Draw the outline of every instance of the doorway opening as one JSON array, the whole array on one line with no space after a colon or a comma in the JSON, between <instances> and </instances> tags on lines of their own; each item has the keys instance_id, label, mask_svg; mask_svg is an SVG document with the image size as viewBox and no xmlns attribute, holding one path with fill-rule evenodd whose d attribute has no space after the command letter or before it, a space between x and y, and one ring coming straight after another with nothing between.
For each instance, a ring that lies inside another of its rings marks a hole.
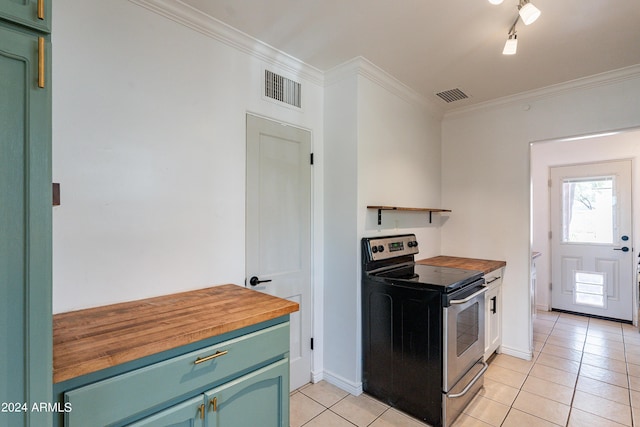
<instances>
[{"instance_id":1,"label":"doorway opening","mask_svg":"<svg viewBox=\"0 0 640 427\"><path fill-rule=\"evenodd\" d=\"M633 212L639 212L640 188L637 169L640 162L640 129L536 142L531 144L531 174L532 192L531 215L531 252L543 254L532 261L532 269L535 273L535 285L532 289L535 309L547 311L551 310L568 311L598 317L610 317L638 324L638 281L640 238L632 223ZM629 169L629 189L621 189L617 173L599 169L601 164L612 164L620 161L627 164ZM578 249L584 243L601 251L588 261L580 254L563 252L564 249ZM624 216L620 211L619 202L628 204L628 223L623 226ZM627 314L611 313L612 302L627 309ZM554 187L552 173L555 169L557 182ZM628 291L628 297L617 292ZM616 289L616 280L620 287Z\"/></svg>"}]
</instances>

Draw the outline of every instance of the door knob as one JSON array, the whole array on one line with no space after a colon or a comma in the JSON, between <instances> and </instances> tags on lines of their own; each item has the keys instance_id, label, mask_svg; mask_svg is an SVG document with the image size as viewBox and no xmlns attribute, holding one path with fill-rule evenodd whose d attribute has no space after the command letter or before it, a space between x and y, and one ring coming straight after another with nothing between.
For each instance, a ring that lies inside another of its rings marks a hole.
<instances>
[{"instance_id":1,"label":"door knob","mask_svg":"<svg viewBox=\"0 0 640 427\"><path fill-rule=\"evenodd\" d=\"M272 281L271 279L263 280L258 280L260 279L256 276L252 276L249 281L249 282L251 286L256 286L260 283L270 282Z\"/></svg>"},{"instance_id":2,"label":"door knob","mask_svg":"<svg viewBox=\"0 0 640 427\"><path fill-rule=\"evenodd\" d=\"M625 246L621 248L614 248L614 250L619 250L623 252L628 252L629 250L629 248Z\"/></svg>"}]
</instances>

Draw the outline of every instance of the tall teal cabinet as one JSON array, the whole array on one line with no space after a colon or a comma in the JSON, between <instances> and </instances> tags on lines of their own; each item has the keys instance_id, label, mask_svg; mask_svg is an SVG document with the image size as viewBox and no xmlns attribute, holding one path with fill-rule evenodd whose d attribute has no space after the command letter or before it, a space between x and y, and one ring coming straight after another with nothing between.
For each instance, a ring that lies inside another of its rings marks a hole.
<instances>
[{"instance_id":1,"label":"tall teal cabinet","mask_svg":"<svg viewBox=\"0 0 640 427\"><path fill-rule=\"evenodd\" d=\"M34 427L49 426L52 422L51 414L41 403L52 403L51 239L52 229L51 221L52 203L51 176L51 65L50 32L51 0L0 0L0 404L0 426Z\"/></svg>"}]
</instances>

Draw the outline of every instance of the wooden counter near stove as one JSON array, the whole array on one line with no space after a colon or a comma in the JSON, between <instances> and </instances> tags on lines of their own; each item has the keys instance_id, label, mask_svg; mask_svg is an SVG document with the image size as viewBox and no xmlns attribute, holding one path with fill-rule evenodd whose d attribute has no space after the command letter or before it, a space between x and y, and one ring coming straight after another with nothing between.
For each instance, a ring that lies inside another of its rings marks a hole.
<instances>
[{"instance_id":1,"label":"wooden counter near stove","mask_svg":"<svg viewBox=\"0 0 640 427\"><path fill-rule=\"evenodd\" d=\"M480 259L449 256L441 256L443 255L417 261L415 262L418 264L445 267L458 268L468 270L482 271L486 275L494 271L506 267L506 261L501 261Z\"/></svg>"}]
</instances>

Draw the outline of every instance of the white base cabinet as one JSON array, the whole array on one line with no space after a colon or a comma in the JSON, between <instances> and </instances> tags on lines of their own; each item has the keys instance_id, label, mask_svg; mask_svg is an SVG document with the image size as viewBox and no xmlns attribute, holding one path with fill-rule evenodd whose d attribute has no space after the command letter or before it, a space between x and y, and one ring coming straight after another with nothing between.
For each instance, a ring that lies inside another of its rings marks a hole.
<instances>
[{"instance_id":1,"label":"white base cabinet","mask_svg":"<svg viewBox=\"0 0 640 427\"><path fill-rule=\"evenodd\" d=\"M485 348L484 359L485 361L495 352L499 353L501 344L502 308L502 295L501 291L504 268L500 268L485 275L486 286L489 288L485 295Z\"/></svg>"}]
</instances>

